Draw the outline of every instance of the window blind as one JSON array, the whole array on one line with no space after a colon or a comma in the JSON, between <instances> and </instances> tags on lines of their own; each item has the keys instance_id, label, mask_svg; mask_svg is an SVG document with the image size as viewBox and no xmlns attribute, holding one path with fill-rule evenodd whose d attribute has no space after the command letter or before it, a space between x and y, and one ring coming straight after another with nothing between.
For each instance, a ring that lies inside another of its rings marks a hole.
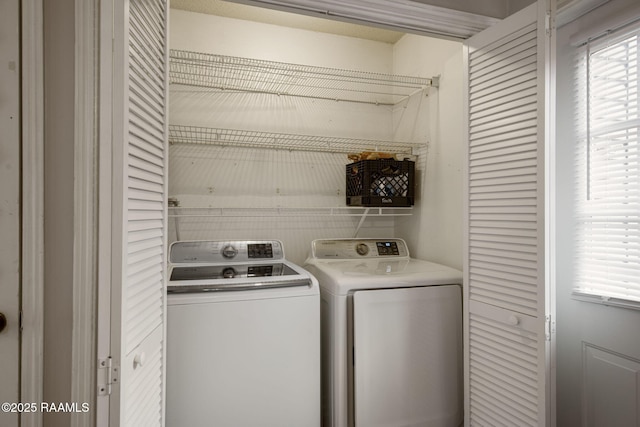
<instances>
[{"instance_id":1,"label":"window blind","mask_svg":"<svg viewBox=\"0 0 640 427\"><path fill-rule=\"evenodd\" d=\"M610 35L588 43L583 48L578 61L581 77L578 81L578 107L583 110L578 122L581 137L578 146L578 189L579 199L577 205L577 278L574 292L579 295L596 297L602 300L621 303L640 307L640 112L638 101L640 29L634 31Z\"/></svg>"}]
</instances>

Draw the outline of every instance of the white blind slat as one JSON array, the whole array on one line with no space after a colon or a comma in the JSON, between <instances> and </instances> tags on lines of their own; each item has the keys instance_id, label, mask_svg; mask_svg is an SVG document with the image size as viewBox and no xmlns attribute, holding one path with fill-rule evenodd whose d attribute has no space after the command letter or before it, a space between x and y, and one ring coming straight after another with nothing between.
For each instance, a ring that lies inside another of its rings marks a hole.
<instances>
[{"instance_id":1,"label":"white blind slat","mask_svg":"<svg viewBox=\"0 0 640 427\"><path fill-rule=\"evenodd\" d=\"M582 146L578 148L576 166L579 171L578 182L580 198L577 202L577 277L574 291L640 302L640 113L638 88L640 81L639 62L640 45L639 41L640 31L636 30L623 37L616 35L614 39L601 39L585 48L581 57L575 62L584 83L579 86L582 100L587 100L586 114L579 122L584 128Z\"/></svg>"}]
</instances>

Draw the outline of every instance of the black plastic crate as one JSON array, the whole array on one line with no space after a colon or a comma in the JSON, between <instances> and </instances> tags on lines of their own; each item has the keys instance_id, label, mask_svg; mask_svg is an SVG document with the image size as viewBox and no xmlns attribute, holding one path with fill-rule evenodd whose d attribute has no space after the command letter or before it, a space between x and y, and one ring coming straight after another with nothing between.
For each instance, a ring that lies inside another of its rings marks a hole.
<instances>
[{"instance_id":1,"label":"black plastic crate","mask_svg":"<svg viewBox=\"0 0 640 427\"><path fill-rule=\"evenodd\" d=\"M363 160L346 165L346 202L347 206L392 207L405 207L414 205L415 171L415 162L408 160L399 161L391 159L380 159L376 160Z\"/></svg>"}]
</instances>

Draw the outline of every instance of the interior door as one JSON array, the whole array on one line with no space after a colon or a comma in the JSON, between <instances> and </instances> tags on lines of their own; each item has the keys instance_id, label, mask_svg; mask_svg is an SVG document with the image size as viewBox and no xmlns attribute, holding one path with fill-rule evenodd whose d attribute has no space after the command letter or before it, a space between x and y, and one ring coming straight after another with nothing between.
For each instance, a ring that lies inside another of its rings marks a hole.
<instances>
[{"instance_id":1,"label":"interior door","mask_svg":"<svg viewBox=\"0 0 640 427\"><path fill-rule=\"evenodd\" d=\"M104 18L113 20L112 27L107 26L107 31L113 28L113 50L106 49L110 66L112 88L103 86L104 94L111 102L107 104L113 116L103 115L102 119L111 132L111 156L109 160L103 159L103 167L110 167L110 174L101 183L103 189L110 189L110 198L100 200L110 208L99 210L110 220L101 222L110 235L109 265L103 265L109 272L110 310L106 327L110 329L110 357L102 357L100 363L107 372L98 393L109 394L109 426L164 426L165 319L166 315L166 208L168 173L167 112L168 66L167 31L169 7L165 0L113 0L113 9L106 8ZM110 81L103 73L103 82Z\"/></svg>"},{"instance_id":2,"label":"interior door","mask_svg":"<svg viewBox=\"0 0 640 427\"><path fill-rule=\"evenodd\" d=\"M466 97L468 128L468 140L466 165L465 250L464 270L465 284L465 425L538 426L554 424L554 379L551 373L554 340L553 327L554 304L553 300L550 229L553 223L550 215L551 153L553 91L552 68L554 61L553 2L541 0L466 41L465 46Z\"/></svg>"},{"instance_id":3,"label":"interior door","mask_svg":"<svg viewBox=\"0 0 640 427\"><path fill-rule=\"evenodd\" d=\"M0 390L0 401L3 405L0 414L0 425L9 427L18 426L20 408L13 406L5 407L6 403L19 404L20 354L20 325L19 321L20 299L20 171L20 55L19 47L20 27L19 0L0 1L0 56L3 60L0 69L0 128L3 136L0 152L0 234L2 241L0 248L0 352L0 376L2 380Z\"/></svg>"},{"instance_id":4,"label":"interior door","mask_svg":"<svg viewBox=\"0 0 640 427\"><path fill-rule=\"evenodd\" d=\"M435 426L458 426L462 421L462 378L461 374L462 350L461 320L462 315L460 286L456 285L391 289L354 292L353 300L353 343L354 353L353 376L355 426L370 427Z\"/></svg>"}]
</instances>

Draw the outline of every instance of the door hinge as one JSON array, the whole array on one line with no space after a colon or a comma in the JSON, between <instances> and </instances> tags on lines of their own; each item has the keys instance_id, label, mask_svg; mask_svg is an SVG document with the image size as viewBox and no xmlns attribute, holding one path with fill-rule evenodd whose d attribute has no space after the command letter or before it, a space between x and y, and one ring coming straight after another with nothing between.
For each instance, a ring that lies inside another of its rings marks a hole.
<instances>
[{"instance_id":1,"label":"door hinge","mask_svg":"<svg viewBox=\"0 0 640 427\"><path fill-rule=\"evenodd\" d=\"M551 36L553 28L553 24L552 20L551 13L547 11L545 17L545 26L546 34L549 36Z\"/></svg>"},{"instance_id":2,"label":"door hinge","mask_svg":"<svg viewBox=\"0 0 640 427\"><path fill-rule=\"evenodd\" d=\"M554 326L550 315L545 316L545 337L546 341L551 341L551 337L553 332Z\"/></svg>"},{"instance_id":3,"label":"door hinge","mask_svg":"<svg viewBox=\"0 0 640 427\"><path fill-rule=\"evenodd\" d=\"M98 359L98 395L101 396L106 395L110 395L112 390L112 385L118 382L118 369L115 365L111 356L106 358L102 358Z\"/></svg>"}]
</instances>

